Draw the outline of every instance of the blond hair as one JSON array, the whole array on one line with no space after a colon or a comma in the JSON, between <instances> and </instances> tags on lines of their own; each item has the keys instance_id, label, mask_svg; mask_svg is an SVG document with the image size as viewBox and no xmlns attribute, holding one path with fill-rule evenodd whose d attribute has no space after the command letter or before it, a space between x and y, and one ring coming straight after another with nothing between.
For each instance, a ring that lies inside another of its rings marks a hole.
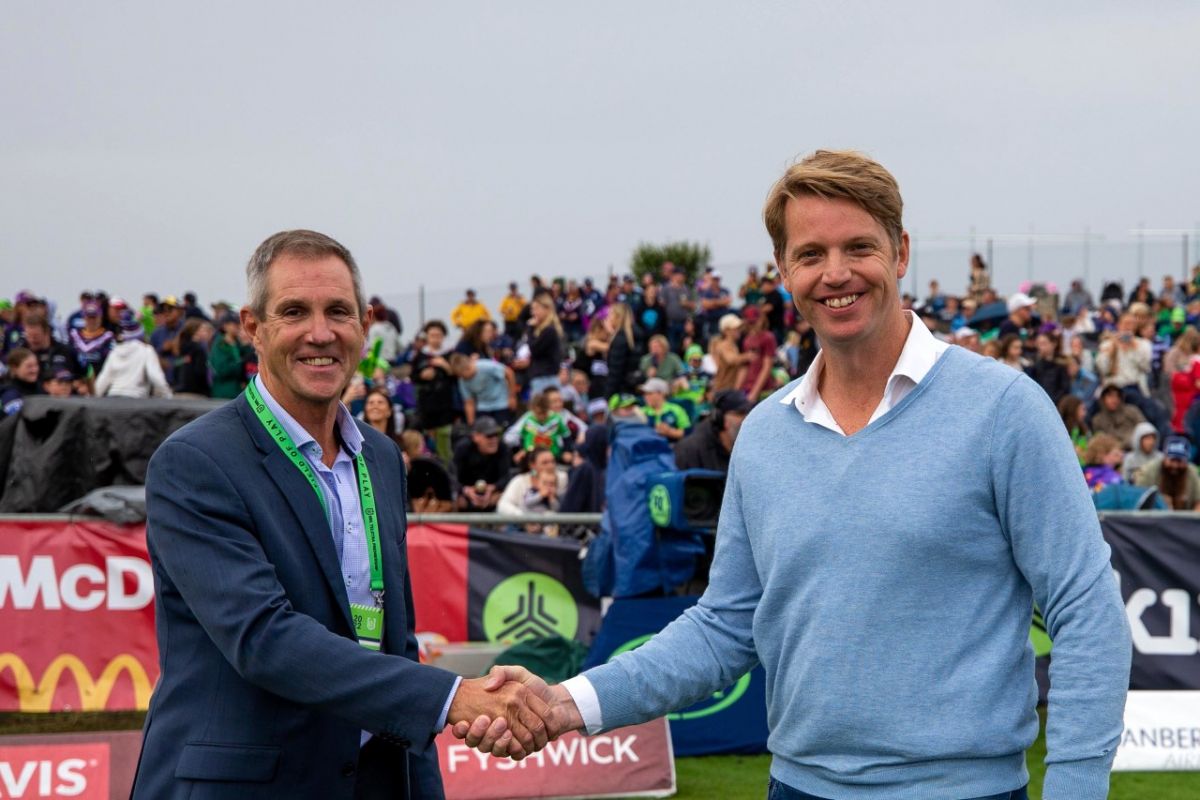
<instances>
[{"instance_id":1,"label":"blond hair","mask_svg":"<svg viewBox=\"0 0 1200 800\"><path fill-rule=\"evenodd\" d=\"M554 301L549 293L544 293L539 295L532 300L534 304L540 305L548 312L546 318L538 325L533 328L534 335L541 334L543 330L552 325L561 339L564 332L561 323L559 319Z\"/></svg>"},{"instance_id":2,"label":"blond hair","mask_svg":"<svg viewBox=\"0 0 1200 800\"><path fill-rule=\"evenodd\" d=\"M777 262L783 265L786 243L785 208L788 200L806 196L813 196L827 200L837 198L846 199L861 207L884 228L895 249L899 249L903 231L902 218L903 203L896 180L883 166L859 152L847 150L817 150L789 168L770 189L763 210L764 223L771 238Z\"/></svg>"}]
</instances>

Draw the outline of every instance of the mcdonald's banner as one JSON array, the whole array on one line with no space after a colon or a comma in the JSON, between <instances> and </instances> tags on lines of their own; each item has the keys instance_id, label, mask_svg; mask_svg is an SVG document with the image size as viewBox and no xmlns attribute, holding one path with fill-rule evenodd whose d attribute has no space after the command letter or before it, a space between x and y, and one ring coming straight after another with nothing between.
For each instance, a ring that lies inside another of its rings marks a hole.
<instances>
[{"instance_id":1,"label":"mcdonald's banner","mask_svg":"<svg viewBox=\"0 0 1200 800\"><path fill-rule=\"evenodd\" d=\"M153 578L146 550L144 525L119 526L108 522L5 517L0 522L0 711L145 710L158 673L153 606ZM418 631L448 642L474 641L511 642L554 633L589 643L600 623L598 602L583 590L578 564L579 543L525 534L479 531L460 525L410 526L408 544Z\"/></svg>"}]
</instances>

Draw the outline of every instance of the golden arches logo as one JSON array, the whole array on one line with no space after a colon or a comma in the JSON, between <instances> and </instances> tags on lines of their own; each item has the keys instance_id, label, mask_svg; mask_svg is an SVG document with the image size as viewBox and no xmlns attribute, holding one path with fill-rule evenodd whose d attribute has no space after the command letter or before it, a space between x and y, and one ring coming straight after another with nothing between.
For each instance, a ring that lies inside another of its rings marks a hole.
<instances>
[{"instance_id":1,"label":"golden arches logo","mask_svg":"<svg viewBox=\"0 0 1200 800\"><path fill-rule=\"evenodd\" d=\"M55 657L37 682L22 658L13 652L0 653L0 674L9 669L15 679L18 701L18 710L22 712L50 712L55 692L64 672L69 671L73 676L79 691L82 711L104 711L118 676L123 672L128 674L133 685L136 709L143 710L148 708L152 687L145 670L140 662L130 654L118 654L105 667L96 681L80 659L72 654L64 653Z\"/></svg>"}]
</instances>

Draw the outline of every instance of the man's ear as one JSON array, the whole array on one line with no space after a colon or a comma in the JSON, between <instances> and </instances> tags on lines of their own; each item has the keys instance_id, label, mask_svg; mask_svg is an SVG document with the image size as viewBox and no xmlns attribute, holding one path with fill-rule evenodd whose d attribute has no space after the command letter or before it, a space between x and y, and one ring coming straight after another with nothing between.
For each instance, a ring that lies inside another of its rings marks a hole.
<instances>
[{"instance_id":1,"label":"man's ear","mask_svg":"<svg viewBox=\"0 0 1200 800\"><path fill-rule=\"evenodd\" d=\"M257 350L259 343L258 339L259 327L259 321L253 312L247 307L243 307L239 313L242 327Z\"/></svg>"}]
</instances>

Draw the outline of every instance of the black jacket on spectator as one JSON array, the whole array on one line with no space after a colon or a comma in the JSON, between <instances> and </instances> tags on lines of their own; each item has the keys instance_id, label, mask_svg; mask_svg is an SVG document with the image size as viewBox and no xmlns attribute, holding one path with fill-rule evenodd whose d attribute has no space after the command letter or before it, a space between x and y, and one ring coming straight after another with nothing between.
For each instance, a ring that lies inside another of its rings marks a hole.
<instances>
[{"instance_id":1,"label":"black jacket on spectator","mask_svg":"<svg viewBox=\"0 0 1200 800\"><path fill-rule=\"evenodd\" d=\"M202 344L193 341L182 344L179 358L176 360L174 373L175 383L172 390L178 393L188 393L206 396L211 396L211 387L208 371L208 352Z\"/></svg>"},{"instance_id":2,"label":"black jacket on spectator","mask_svg":"<svg viewBox=\"0 0 1200 800\"><path fill-rule=\"evenodd\" d=\"M604 510L608 440L608 428L604 425L594 425L588 428L585 439L580 451L585 460L571 471L566 489L561 499L559 511L565 513L598 513Z\"/></svg>"},{"instance_id":3,"label":"black jacket on spectator","mask_svg":"<svg viewBox=\"0 0 1200 800\"><path fill-rule=\"evenodd\" d=\"M39 361L39 371L41 379L46 379L60 369L67 369L77 377L81 377L82 373L77 355L72 347L59 341L51 341L46 349L39 351L33 350Z\"/></svg>"},{"instance_id":4,"label":"black jacket on spectator","mask_svg":"<svg viewBox=\"0 0 1200 800\"><path fill-rule=\"evenodd\" d=\"M501 443L496 453L491 455L485 455L479 452L471 438L466 438L454 449L453 460L458 482L463 487L472 486L479 480L495 485L500 491L506 486L511 476L512 457L508 449Z\"/></svg>"},{"instance_id":5,"label":"black jacket on spectator","mask_svg":"<svg viewBox=\"0 0 1200 800\"><path fill-rule=\"evenodd\" d=\"M1071 390L1071 380L1065 367L1052 360L1039 359L1026 370L1027 374L1045 390L1055 404Z\"/></svg>"},{"instance_id":6,"label":"black jacket on spectator","mask_svg":"<svg viewBox=\"0 0 1200 800\"><path fill-rule=\"evenodd\" d=\"M676 465L679 469L693 469L698 468L728 472L730 455L721 445L712 419L708 418L697 424L691 433L679 441L675 446L674 452Z\"/></svg>"},{"instance_id":7,"label":"black jacket on spectator","mask_svg":"<svg viewBox=\"0 0 1200 800\"><path fill-rule=\"evenodd\" d=\"M539 333L534 335L531 328L529 341L530 355L530 363L527 373L530 378L550 376L558 374L563 358L562 340L556 328L552 325L548 325Z\"/></svg>"},{"instance_id":8,"label":"black jacket on spectator","mask_svg":"<svg viewBox=\"0 0 1200 800\"><path fill-rule=\"evenodd\" d=\"M453 423L455 414L454 401L455 378L447 371L438 366L433 366L429 363L435 356L421 350L414 355L412 379L417 389L417 406L420 428L426 430L442 427ZM426 380L420 375L428 367L433 368L434 376Z\"/></svg>"},{"instance_id":9,"label":"black jacket on spectator","mask_svg":"<svg viewBox=\"0 0 1200 800\"><path fill-rule=\"evenodd\" d=\"M638 370L638 355L635 347L631 346L623 332L618 331L611 341L607 356L608 371L606 397L610 397L614 394L635 392L639 381Z\"/></svg>"}]
</instances>

